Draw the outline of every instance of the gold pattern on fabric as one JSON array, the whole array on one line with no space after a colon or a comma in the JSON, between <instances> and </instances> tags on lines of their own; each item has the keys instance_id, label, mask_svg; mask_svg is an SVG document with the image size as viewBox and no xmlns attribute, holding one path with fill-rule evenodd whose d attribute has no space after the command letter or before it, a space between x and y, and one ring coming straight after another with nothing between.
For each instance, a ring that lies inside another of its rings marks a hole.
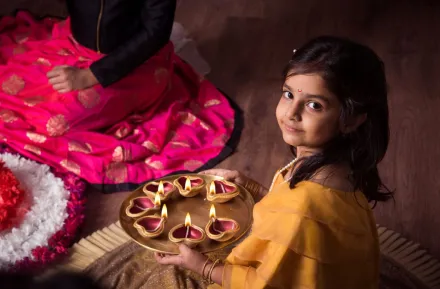
<instances>
[{"instance_id":1,"label":"gold pattern on fabric","mask_svg":"<svg viewBox=\"0 0 440 289\"><path fill-rule=\"evenodd\" d=\"M6 123L10 123L16 121L18 118L16 114L12 111L10 110L4 109L0 111L0 119L4 121Z\"/></svg>"},{"instance_id":2,"label":"gold pattern on fabric","mask_svg":"<svg viewBox=\"0 0 440 289\"><path fill-rule=\"evenodd\" d=\"M122 147L123 146L119 146L117 147L116 147L112 155L112 158L113 162L121 162L130 161L131 159L131 151Z\"/></svg>"},{"instance_id":3,"label":"gold pattern on fabric","mask_svg":"<svg viewBox=\"0 0 440 289\"><path fill-rule=\"evenodd\" d=\"M92 148L90 144L86 143L84 143L84 144L77 141L69 141L68 144L68 150L71 152L79 152L83 153L88 154L92 152Z\"/></svg>"},{"instance_id":4,"label":"gold pattern on fabric","mask_svg":"<svg viewBox=\"0 0 440 289\"><path fill-rule=\"evenodd\" d=\"M13 55L19 55L24 53L28 50L24 47L25 46L19 45L13 49Z\"/></svg>"},{"instance_id":5,"label":"gold pattern on fabric","mask_svg":"<svg viewBox=\"0 0 440 289\"><path fill-rule=\"evenodd\" d=\"M191 125L195 122L196 118L197 117L193 114L189 112L180 112L181 122L186 125Z\"/></svg>"},{"instance_id":6,"label":"gold pattern on fabric","mask_svg":"<svg viewBox=\"0 0 440 289\"><path fill-rule=\"evenodd\" d=\"M223 135L218 136L212 141L212 145L217 146L224 146L228 140L229 136L225 134L221 134Z\"/></svg>"},{"instance_id":7,"label":"gold pattern on fabric","mask_svg":"<svg viewBox=\"0 0 440 289\"><path fill-rule=\"evenodd\" d=\"M59 55L63 56L67 56L71 54L69 50L62 48L64 49L60 49L57 53Z\"/></svg>"},{"instance_id":8,"label":"gold pattern on fabric","mask_svg":"<svg viewBox=\"0 0 440 289\"><path fill-rule=\"evenodd\" d=\"M167 81L168 77L168 73L169 74L167 69L163 67L162 67L155 69L154 75L156 83L160 84L161 83Z\"/></svg>"},{"instance_id":9,"label":"gold pattern on fabric","mask_svg":"<svg viewBox=\"0 0 440 289\"><path fill-rule=\"evenodd\" d=\"M129 128L128 128L124 126L125 127L122 127L118 128L116 132L115 131L114 135L117 139L121 139L126 137L129 133L130 132Z\"/></svg>"},{"instance_id":10,"label":"gold pattern on fabric","mask_svg":"<svg viewBox=\"0 0 440 289\"><path fill-rule=\"evenodd\" d=\"M15 42L18 44L22 44L26 42L27 40L28 42L30 32L25 32L23 33L17 33L14 38L15 38Z\"/></svg>"},{"instance_id":11,"label":"gold pattern on fabric","mask_svg":"<svg viewBox=\"0 0 440 289\"><path fill-rule=\"evenodd\" d=\"M189 160L184 163L184 167L185 169L190 171L194 171L199 168L203 165L203 162L196 160Z\"/></svg>"},{"instance_id":12,"label":"gold pattern on fabric","mask_svg":"<svg viewBox=\"0 0 440 289\"><path fill-rule=\"evenodd\" d=\"M69 128L69 125L64 115L58 114L59 115L52 116L48 121L46 125L46 127L47 131L50 136L60 136L67 132Z\"/></svg>"},{"instance_id":13,"label":"gold pattern on fabric","mask_svg":"<svg viewBox=\"0 0 440 289\"><path fill-rule=\"evenodd\" d=\"M46 66L51 66L51 65L50 61L44 58L41 57L39 58L35 61L35 64Z\"/></svg>"},{"instance_id":14,"label":"gold pattern on fabric","mask_svg":"<svg viewBox=\"0 0 440 289\"><path fill-rule=\"evenodd\" d=\"M187 142L181 141L172 141L174 142L170 142L172 148L190 148L190 146Z\"/></svg>"},{"instance_id":15,"label":"gold pattern on fabric","mask_svg":"<svg viewBox=\"0 0 440 289\"><path fill-rule=\"evenodd\" d=\"M65 159L60 162L60 165L67 170L77 175L80 175L81 171L81 170L80 166L76 163L70 160Z\"/></svg>"},{"instance_id":16,"label":"gold pattern on fabric","mask_svg":"<svg viewBox=\"0 0 440 289\"><path fill-rule=\"evenodd\" d=\"M211 130L211 128L206 122L202 121L200 121L200 125L203 129L207 130Z\"/></svg>"},{"instance_id":17,"label":"gold pattern on fabric","mask_svg":"<svg viewBox=\"0 0 440 289\"><path fill-rule=\"evenodd\" d=\"M212 100L207 100L209 101L205 102L204 107L207 108L221 104L221 101L217 99L210 99Z\"/></svg>"},{"instance_id":18,"label":"gold pattern on fabric","mask_svg":"<svg viewBox=\"0 0 440 289\"><path fill-rule=\"evenodd\" d=\"M47 137L41 134L29 131L26 134L27 137L32 141L36 143L44 143L47 139Z\"/></svg>"},{"instance_id":19,"label":"gold pattern on fabric","mask_svg":"<svg viewBox=\"0 0 440 289\"><path fill-rule=\"evenodd\" d=\"M157 170L163 170L164 168L164 166L162 162L160 161L152 161L151 158L147 158L145 161L146 164L150 167Z\"/></svg>"},{"instance_id":20,"label":"gold pattern on fabric","mask_svg":"<svg viewBox=\"0 0 440 289\"><path fill-rule=\"evenodd\" d=\"M41 149L38 147L32 145L26 144L24 147L24 149L33 153L37 155L41 155Z\"/></svg>"},{"instance_id":21,"label":"gold pattern on fabric","mask_svg":"<svg viewBox=\"0 0 440 289\"><path fill-rule=\"evenodd\" d=\"M84 108L89 109L93 108L99 104L100 102L100 96L98 92L94 88L90 88L88 89L82 90L78 92L77 97L78 101L82 104Z\"/></svg>"},{"instance_id":22,"label":"gold pattern on fabric","mask_svg":"<svg viewBox=\"0 0 440 289\"><path fill-rule=\"evenodd\" d=\"M148 149L154 153L158 153L160 150L160 149L157 145L150 141L146 141L142 143L142 146Z\"/></svg>"},{"instance_id":23,"label":"gold pattern on fabric","mask_svg":"<svg viewBox=\"0 0 440 289\"><path fill-rule=\"evenodd\" d=\"M106 176L111 180L116 183L122 183L126 181L128 175L128 171L127 167L124 163L118 162L111 162L106 168Z\"/></svg>"},{"instance_id":24,"label":"gold pattern on fabric","mask_svg":"<svg viewBox=\"0 0 440 289\"><path fill-rule=\"evenodd\" d=\"M26 106L32 107L44 101L44 98L41 96L31 96L33 97L28 97L24 99L24 102Z\"/></svg>"},{"instance_id":25,"label":"gold pattern on fabric","mask_svg":"<svg viewBox=\"0 0 440 289\"><path fill-rule=\"evenodd\" d=\"M2 90L6 93L10 95L16 95L23 89L25 85L25 81L19 76L15 74L12 75L2 83Z\"/></svg>"}]
</instances>

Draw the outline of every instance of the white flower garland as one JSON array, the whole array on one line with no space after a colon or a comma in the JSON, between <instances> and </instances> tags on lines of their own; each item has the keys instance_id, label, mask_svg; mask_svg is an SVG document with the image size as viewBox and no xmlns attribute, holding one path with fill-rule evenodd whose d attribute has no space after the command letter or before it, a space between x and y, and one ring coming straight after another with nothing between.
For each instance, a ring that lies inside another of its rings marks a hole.
<instances>
[{"instance_id":1,"label":"white flower garland","mask_svg":"<svg viewBox=\"0 0 440 289\"><path fill-rule=\"evenodd\" d=\"M49 166L40 164L34 161L28 160L17 155L13 155L8 153L1 153L0 157L20 182L22 187L25 191L31 201L31 207L29 211L25 216L22 222L17 228L13 228L8 231L0 232L0 269L6 268L27 257L32 258L31 251L35 248L41 246L46 246L50 237L62 228L64 221L68 216L66 209L69 193L64 187L63 181L50 172Z\"/></svg>"}]
</instances>

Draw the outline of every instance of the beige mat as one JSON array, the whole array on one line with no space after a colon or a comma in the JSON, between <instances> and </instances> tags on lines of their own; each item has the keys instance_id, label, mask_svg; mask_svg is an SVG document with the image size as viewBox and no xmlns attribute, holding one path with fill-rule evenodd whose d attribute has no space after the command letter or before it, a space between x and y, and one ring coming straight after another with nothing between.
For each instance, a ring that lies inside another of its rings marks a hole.
<instances>
[{"instance_id":1,"label":"beige mat","mask_svg":"<svg viewBox=\"0 0 440 289\"><path fill-rule=\"evenodd\" d=\"M180 270L174 267L158 269L150 252L133 243L117 222L108 227L98 231L76 243L71 249L70 256L66 263L62 265L63 269L85 272L110 287L127 288L159 288L155 286L163 288L196 288L205 287L197 276L188 272L176 272ZM428 254L425 250L421 249L420 245L404 238L398 233L378 225L377 229L379 234L382 257L381 272L381 288L411 289L416 288L435 288L440 289L440 262ZM145 279L157 274L151 284L147 285ZM140 281L136 283L135 272L142 272ZM225 257L228 250L218 253L218 257ZM173 275L177 276L170 280L164 277ZM170 272L164 272L172 270L173 274L165 274ZM126 272L131 272L128 277ZM129 282L133 286L128 286Z\"/></svg>"}]
</instances>

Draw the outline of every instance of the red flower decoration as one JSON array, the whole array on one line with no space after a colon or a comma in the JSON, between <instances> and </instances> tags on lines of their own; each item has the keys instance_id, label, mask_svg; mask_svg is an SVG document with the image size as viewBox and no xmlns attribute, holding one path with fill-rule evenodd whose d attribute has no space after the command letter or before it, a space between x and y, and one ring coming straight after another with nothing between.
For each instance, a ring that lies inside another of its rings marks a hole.
<instances>
[{"instance_id":1,"label":"red flower decoration","mask_svg":"<svg viewBox=\"0 0 440 289\"><path fill-rule=\"evenodd\" d=\"M14 220L17 216L17 211L24 198L24 191L20 187L20 182L16 178L10 169L5 166L4 162L0 160L0 231L11 228L14 223L13 219Z\"/></svg>"}]
</instances>

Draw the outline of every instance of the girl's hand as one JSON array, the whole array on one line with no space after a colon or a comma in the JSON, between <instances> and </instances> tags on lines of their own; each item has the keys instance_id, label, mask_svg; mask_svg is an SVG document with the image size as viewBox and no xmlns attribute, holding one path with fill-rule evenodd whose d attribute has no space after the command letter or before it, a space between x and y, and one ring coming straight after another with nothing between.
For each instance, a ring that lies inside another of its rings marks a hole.
<instances>
[{"instance_id":1,"label":"girl's hand","mask_svg":"<svg viewBox=\"0 0 440 289\"><path fill-rule=\"evenodd\" d=\"M203 272L201 272L204 264L208 258L196 251L191 249L183 244L179 245L180 255L171 255L156 253L154 255L157 262L164 265L176 265L181 267L192 271L202 275Z\"/></svg>"},{"instance_id":2,"label":"girl's hand","mask_svg":"<svg viewBox=\"0 0 440 289\"><path fill-rule=\"evenodd\" d=\"M250 179L239 172L235 170L219 169L210 169L212 170L208 170L201 172L200 173L200 174L209 175L213 175L217 176L222 177L227 181L230 181L239 185L243 186L247 185L246 184Z\"/></svg>"}]
</instances>

